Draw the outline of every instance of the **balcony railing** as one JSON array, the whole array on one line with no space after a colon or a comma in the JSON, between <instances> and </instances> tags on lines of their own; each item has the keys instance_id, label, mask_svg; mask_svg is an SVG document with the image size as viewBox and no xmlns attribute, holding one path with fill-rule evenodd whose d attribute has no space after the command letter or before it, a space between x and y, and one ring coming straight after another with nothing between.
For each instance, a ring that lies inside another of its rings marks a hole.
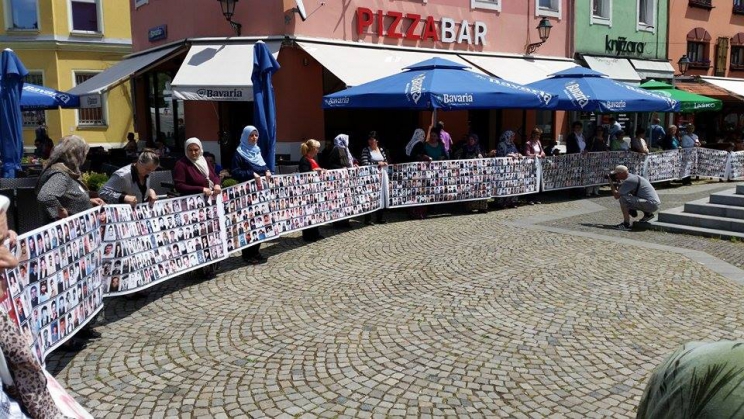
<instances>
[{"instance_id":1,"label":"balcony railing","mask_svg":"<svg viewBox=\"0 0 744 419\"><path fill-rule=\"evenodd\" d=\"M712 0L688 0L688 4L692 7L696 7L705 9L710 10L714 7L712 4Z\"/></svg>"},{"instance_id":2,"label":"balcony railing","mask_svg":"<svg viewBox=\"0 0 744 419\"><path fill-rule=\"evenodd\" d=\"M704 69L706 70L710 68L710 64L711 64L710 60L702 60L700 61L691 61L689 65L689 68L694 69Z\"/></svg>"}]
</instances>

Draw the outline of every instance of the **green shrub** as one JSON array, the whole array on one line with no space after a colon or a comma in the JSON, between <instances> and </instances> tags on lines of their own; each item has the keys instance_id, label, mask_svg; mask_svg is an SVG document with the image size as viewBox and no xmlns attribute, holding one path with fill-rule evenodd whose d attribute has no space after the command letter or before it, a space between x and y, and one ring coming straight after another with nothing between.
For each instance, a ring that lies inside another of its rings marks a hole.
<instances>
[{"instance_id":1,"label":"green shrub","mask_svg":"<svg viewBox=\"0 0 744 419\"><path fill-rule=\"evenodd\" d=\"M98 192L101 187L109 180L109 176L104 173L89 172L85 172L82 176L82 180L89 189L89 190L94 192Z\"/></svg>"},{"instance_id":2,"label":"green shrub","mask_svg":"<svg viewBox=\"0 0 744 419\"><path fill-rule=\"evenodd\" d=\"M237 180L236 180L232 178L227 178L222 181L222 187L225 188L231 186L233 186L238 184Z\"/></svg>"}]
</instances>

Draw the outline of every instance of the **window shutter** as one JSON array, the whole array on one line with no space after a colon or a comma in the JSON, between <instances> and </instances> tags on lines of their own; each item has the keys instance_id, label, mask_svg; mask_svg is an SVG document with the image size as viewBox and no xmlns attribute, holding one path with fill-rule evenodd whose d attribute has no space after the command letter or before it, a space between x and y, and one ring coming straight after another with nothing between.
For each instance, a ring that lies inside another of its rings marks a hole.
<instances>
[{"instance_id":1,"label":"window shutter","mask_svg":"<svg viewBox=\"0 0 744 419\"><path fill-rule=\"evenodd\" d=\"M716 52L716 58L715 62L714 75L722 77L725 76L726 69L729 44L729 37L719 37L717 41Z\"/></svg>"}]
</instances>

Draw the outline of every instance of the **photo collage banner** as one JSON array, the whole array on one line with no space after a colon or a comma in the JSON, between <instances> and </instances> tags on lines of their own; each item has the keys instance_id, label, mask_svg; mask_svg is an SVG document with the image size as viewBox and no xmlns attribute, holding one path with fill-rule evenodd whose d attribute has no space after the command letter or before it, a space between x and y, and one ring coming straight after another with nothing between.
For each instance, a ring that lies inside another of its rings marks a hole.
<instances>
[{"instance_id":1,"label":"photo collage banner","mask_svg":"<svg viewBox=\"0 0 744 419\"><path fill-rule=\"evenodd\" d=\"M491 158L483 159L419 162L391 165L389 169L388 207L392 208L487 199L496 196L514 196L539 192L539 167L536 159Z\"/></svg>"},{"instance_id":2,"label":"photo collage banner","mask_svg":"<svg viewBox=\"0 0 744 419\"><path fill-rule=\"evenodd\" d=\"M206 266L226 258L224 229L220 228L223 217L221 196L207 198L204 194L156 201L153 205L141 204L134 207L127 205L108 205L104 207L106 224L104 229L102 258L104 293L108 296L124 295L144 289L166 280L198 268Z\"/></svg>"},{"instance_id":3,"label":"photo collage banner","mask_svg":"<svg viewBox=\"0 0 744 419\"><path fill-rule=\"evenodd\" d=\"M103 295L101 261L102 228L105 211L99 207L53 223L19 236L10 251L16 255L19 261L18 267L0 272L0 306L19 327L33 351L42 363L45 356L60 345L83 327L101 310Z\"/></svg>"},{"instance_id":4,"label":"photo collage banner","mask_svg":"<svg viewBox=\"0 0 744 419\"><path fill-rule=\"evenodd\" d=\"M642 172L644 159L642 154L624 151L615 151L613 152L598 152L579 154L566 154L548 157L540 160L542 175L542 185L544 191L603 185L608 183L607 175L616 166L621 164L627 166L630 172L638 174Z\"/></svg>"},{"instance_id":5,"label":"photo collage banner","mask_svg":"<svg viewBox=\"0 0 744 419\"><path fill-rule=\"evenodd\" d=\"M285 234L376 211L383 207L383 179L382 171L376 167L364 166L355 168L272 176L268 181L264 178L225 188L222 193L227 249L228 253L259 243L273 239Z\"/></svg>"},{"instance_id":6,"label":"photo collage banner","mask_svg":"<svg viewBox=\"0 0 744 419\"><path fill-rule=\"evenodd\" d=\"M129 294L227 258L234 251L293 232L376 211L384 207L402 207L468 201L536 193L542 190L554 190L605 184L607 173L618 164L625 164L633 173L644 173L653 181L670 180L692 175L738 179L744 177L744 152L734 153L705 149L653 153L648 155L629 152L610 152L564 155L539 159L500 158L408 163L389 166L385 169L366 167L272 176L225 188L221 196L211 198L195 195L157 201L154 205L109 205L87 211L21 235L11 250L21 261L17 268L0 272L0 308L14 319L40 360L88 323L101 310L103 297Z\"/></svg>"},{"instance_id":7,"label":"photo collage banner","mask_svg":"<svg viewBox=\"0 0 744 419\"><path fill-rule=\"evenodd\" d=\"M734 152L730 154L730 158L728 168L728 179L744 179L744 151L740 151L738 152Z\"/></svg>"}]
</instances>

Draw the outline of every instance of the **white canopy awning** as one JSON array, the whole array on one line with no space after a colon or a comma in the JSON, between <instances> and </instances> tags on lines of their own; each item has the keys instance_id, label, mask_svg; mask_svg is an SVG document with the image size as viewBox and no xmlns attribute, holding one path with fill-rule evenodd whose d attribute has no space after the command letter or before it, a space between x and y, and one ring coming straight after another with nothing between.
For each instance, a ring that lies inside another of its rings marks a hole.
<instances>
[{"instance_id":1,"label":"white canopy awning","mask_svg":"<svg viewBox=\"0 0 744 419\"><path fill-rule=\"evenodd\" d=\"M253 51L254 43L248 44L196 44L192 45L185 59L172 82L171 87L174 98L185 100L236 101L253 101L253 93L251 77L252 73L254 55ZM277 57L281 46L280 42L266 42L275 58Z\"/></svg>"},{"instance_id":2,"label":"white canopy awning","mask_svg":"<svg viewBox=\"0 0 744 419\"><path fill-rule=\"evenodd\" d=\"M339 44L316 43L301 41L297 41L298 45L316 60L325 68L336 76L348 86L357 86L375 80L399 73L406 67L435 57L439 57L456 62L468 67L472 67L472 65L455 54L444 51L421 50L415 51L374 47L361 47ZM484 73L476 68L471 70L483 74Z\"/></svg>"},{"instance_id":3,"label":"white canopy awning","mask_svg":"<svg viewBox=\"0 0 744 419\"><path fill-rule=\"evenodd\" d=\"M521 84L526 84L545 79L551 74L564 70L579 66L572 60L554 60L534 58L509 57L459 54L462 58L496 76L505 80Z\"/></svg>"},{"instance_id":4,"label":"white canopy awning","mask_svg":"<svg viewBox=\"0 0 744 419\"><path fill-rule=\"evenodd\" d=\"M591 69L602 73L617 81L627 82L633 84L640 84L641 78L631 64L628 59L624 58L604 57L583 55L583 58Z\"/></svg>"},{"instance_id":5,"label":"white canopy awning","mask_svg":"<svg viewBox=\"0 0 744 419\"><path fill-rule=\"evenodd\" d=\"M131 77L163 62L171 58L175 55L181 52L182 45L179 45L124 59L113 66L78 85L72 88L68 93L82 96L89 95L100 94L125 81Z\"/></svg>"},{"instance_id":6,"label":"white canopy awning","mask_svg":"<svg viewBox=\"0 0 744 419\"><path fill-rule=\"evenodd\" d=\"M674 67L667 61L656 61L637 59L630 59L631 63L640 77L643 79L672 79L674 76Z\"/></svg>"},{"instance_id":7,"label":"white canopy awning","mask_svg":"<svg viewBox=\"0 0 744 419\"><path fill-rule=\"evenodd\" d=\"M741 98L744 98L744 79L727 78L723 77L701 76L700 79L715 86L719 87Z\"/></svg>"}]
</instances>

